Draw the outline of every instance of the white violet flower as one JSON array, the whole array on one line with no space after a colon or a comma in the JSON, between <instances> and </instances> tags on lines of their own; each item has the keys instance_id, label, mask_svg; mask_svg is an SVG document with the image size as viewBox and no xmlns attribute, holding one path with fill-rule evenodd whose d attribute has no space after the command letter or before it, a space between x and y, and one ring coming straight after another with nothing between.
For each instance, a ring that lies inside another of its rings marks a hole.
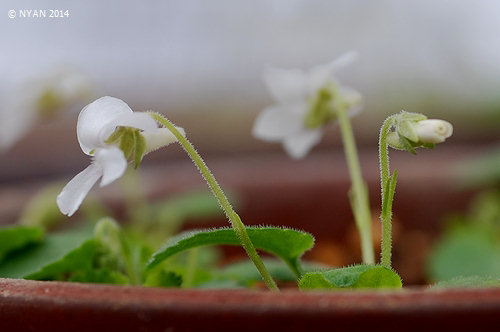
<instances>
[{"instance_id":1,"label":"white violet flower","mask_svg":"<svg viewBox=\"0 0 500 332\"><path fill-rule=\"evenodd\" d=\"M352 62L356 57L356 52L349 52L328 64L314 67L307 71L269 68L264 72L264 80L269 90L277 103L264 109L258 116L253 127L253 136L266 141L281 142L289 155L295 158L303 158L312 147L320 141L323 127L336 119L338 111L346 111L348 115L352 115L361 109L361 95L357 92L348 88L340 86L333 77L334 72Z\"/></svg>"},{"instance_id":2,"label":"white violet flower","mask_svg":"<svg viewBox=\"0 0 500 332\"><path fill-rule=\"evenodd\" d=\"M133 112L127 104L119 99L107 96L100 98L83 108L79 115L77 125L77 138L83 152L92 157L92 163L69 182L57 197L57 203L61 213L71 216L79 207L90 190L97 181L101 178L100 187L104 186L116 180L124 174L129 160L133 161L137 168L144 154L177 141L174 135L166 128L159 128L156 122L149 114L142 112Z\"/></svg>"},{"instance_id":3,"label":"white violet flower","mask_svg":"<svg viewBox=\"0 0 500 332\"><path fill-rule=\"evenodd\" d=\"M39 120L49 118L56 116L78 102L87 102L92 92L92 86L89 78L80 71L70 66L59 66L19 86L13 91L9 92L4 106L0 111L0 151L6 150L20 138Z\"/></svg>"}]
</instances>

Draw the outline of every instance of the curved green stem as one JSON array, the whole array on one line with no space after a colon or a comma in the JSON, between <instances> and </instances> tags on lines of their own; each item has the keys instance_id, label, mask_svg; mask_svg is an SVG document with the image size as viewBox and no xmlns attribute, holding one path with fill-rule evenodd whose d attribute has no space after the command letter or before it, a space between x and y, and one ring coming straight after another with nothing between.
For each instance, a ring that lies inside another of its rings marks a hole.
<instances>
[{"instance_id":1,"label":"curved green stem","mask_svg":"<svg viewBox=\"0 0 500 332\"><path fill-rule=\"evenodd\" d=\"M249 237L245 227L237 213L235 212L221 188L201 157L186 137L184 137L170 121L159 114L152 112L148 113L159 123L171 131L173 135L177 138L179 142L197 167L206 181L224 211L232 226L235 232L239 238L243 247L254 264L260 273L264 281L269 289L275 291L279 290L276 284L258 254Z\"/></svg>"},{"instance_id":2,"label":"curved green stem","mask_svg":"<svg viewBox=\"0 0 500 332\"><path fill-rule=\"evenodd\" d=\"M371 227L371 216L368 193L366 184L363 180L353 132L351 125L345 110L339 110L337 113L341 131L344 149L352 183L350 194L351 202L351 206L360 236L363 262L366 264L375 264Z\"/></svg>"},{"instance_id":3,"label":"curved green stem","mask_svg":"<svg viewBox=\"0 0 500 332\"><path fill-rule=\"evenodd\" d=\"M390 175L387 136L394 123L394 116L389 116L384 122L381 129L379 139L379 157L380 167L381 189L381 196L382 206L380 219L382 223L381 263L384 267L391 268L392 230L392 202L394 195L396 182L397 172L395 171L392 177Z\"/></svg>"}]
</instances>

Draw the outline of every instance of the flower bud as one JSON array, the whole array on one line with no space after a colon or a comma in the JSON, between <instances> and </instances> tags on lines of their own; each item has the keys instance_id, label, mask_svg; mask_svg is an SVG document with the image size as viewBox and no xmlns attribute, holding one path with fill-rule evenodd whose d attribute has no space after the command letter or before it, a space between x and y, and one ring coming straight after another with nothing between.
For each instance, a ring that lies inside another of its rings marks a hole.
<instances>
[{"instance_id":1,"label":"flower bud","mask_svg":"<svg viewBox=\"0 0 500 332\"><path fill-rule=\"evenodd\" d=\"M445 141L445 139L451 136L453 132L453 126L448 122L444 120L434 119L428 119L426 120L422 120L417 122L415 128L418 138L418 143L440 143Z\"/></svg>"}]
</instances>

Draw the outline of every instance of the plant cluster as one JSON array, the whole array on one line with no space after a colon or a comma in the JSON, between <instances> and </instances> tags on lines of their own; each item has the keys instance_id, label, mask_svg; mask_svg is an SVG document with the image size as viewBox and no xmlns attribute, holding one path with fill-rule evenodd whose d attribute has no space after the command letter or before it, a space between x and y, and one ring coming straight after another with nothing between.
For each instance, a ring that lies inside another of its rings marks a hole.
<instances>
[{"instance_id":1,"label":"plant cluster","mask_svg":"<svg viewBox=\"0 0 500 332\"><path fill-rule=\"evenodd\" d=\"M93 226L59 234L46 234L40 224L10 227L0 230L0 276L43 280L60 280L170 287L246 287L261 279L270 290L278 292L280 281L295 281L300 289L387 288L402 288L402 280L391 266L391 229L392 207L398 173L389 171L388 147L415 153L417 147L432 148L452 135L453 127L445 120L428 119L425 115L402 111L385 119L380 132L379 149L382 198L381 205L382 249L380 263L376 264L371 233L371 216L367 186L362 177L354 136L349 117L361 110L361 95L352 89L343 86L333 77L333 73L356 58L354 53L349 53L330 63L305 71L268 68L263 77L276 102L258 116L253 131L255 136L265 140L282 142L286 151L294 158L303 158L314 144L318 143L325 128L336 121L339 125L352 184L348 195L361 242L363 264L348 267L328 268L301 261L302 255L314 246L314 237L306 232L282 227L246 227L210 170L188 139L185 131L160 114L153 112L133 112L124 101L111 97L102 97L83 108L78 117L77 136L82 151L91 158L91 164L69 181L57 197L57 206L63 214L70 216L77 211L95 183L105 186L124 176L130 163L137 169L145 155L162 147L176 142L180 144L200 172L232 228L206 229L175 234L164 232L151 221L161 215L151 208L142 206L143 217L136 213L137 222L123 228L110 217L101 217ZM216 245L233 245L243 247L251 261L222 268L215 268L214 251L205 248ZM155 234L165 234L166 242L158 246L147 234L147 224ZM273 254L277 259L262 259L257 250ZM177 210L179 223L186 209L181 208ZM189 198L185 202L193 202L192 207L200 202Z\"/></svg>"}]
</instances>

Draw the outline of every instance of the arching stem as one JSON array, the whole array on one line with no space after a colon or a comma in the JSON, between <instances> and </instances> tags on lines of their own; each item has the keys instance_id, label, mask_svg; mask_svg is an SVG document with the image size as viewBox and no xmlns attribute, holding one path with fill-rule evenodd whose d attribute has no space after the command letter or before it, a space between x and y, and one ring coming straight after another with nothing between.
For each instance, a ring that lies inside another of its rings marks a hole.
<instances>
[{"instance_id":1,"label":"arching stem","mask_svg":"<svg viewBox=\"0 0 500 332\"><path fill-rule=\"evenodd\" d=\"M277 286L261 259L252 243L244 225L238 215L232 207L223 191L201 157L187 138L183 136L175 126L167 119L161 115L153 112L148 113L159 123L171 131L199 170L221 206L230 222L235 232L239 238L243 247L261 275L264 281L269 289L275 291L279 290Z\"/></svg>"}]
</instances>

